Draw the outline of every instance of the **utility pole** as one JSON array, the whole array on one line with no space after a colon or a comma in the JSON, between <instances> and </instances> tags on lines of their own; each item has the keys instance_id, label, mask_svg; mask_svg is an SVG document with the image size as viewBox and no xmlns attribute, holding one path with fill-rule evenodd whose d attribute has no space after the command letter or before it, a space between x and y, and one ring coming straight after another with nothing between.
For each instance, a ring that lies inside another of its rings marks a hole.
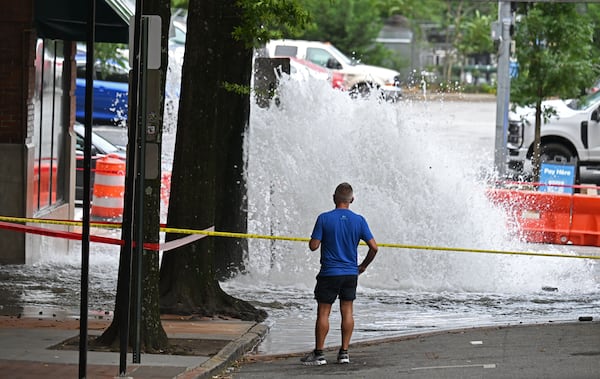
<instances>
[{"instance_id":1,"label":"utility pole","mask_svg":"<svg viewBox=\"0 0 600 379\"><path fill-rule=\"evenodd\" d=\"M512 19L511 6L511 1L499 1L498 21L492 32L495 41L499 41L498 52L497 77L497 107L496 122L495 145L494 161L495 171L499 178L503 178L506 174L506 170L507 154L506 147L508 124L508 116L510 97L510 77L509 73Z\"/></svg>"}]
</instances>

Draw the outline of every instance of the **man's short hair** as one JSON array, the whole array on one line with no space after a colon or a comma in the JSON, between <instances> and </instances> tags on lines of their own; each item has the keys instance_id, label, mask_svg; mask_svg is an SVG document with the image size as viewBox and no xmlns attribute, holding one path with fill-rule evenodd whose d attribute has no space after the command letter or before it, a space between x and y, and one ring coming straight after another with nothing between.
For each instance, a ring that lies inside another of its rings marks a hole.
<instances>
[{"instance_id":1,"label":"man's short hair","mask_svg":"<svg viewBox=\"0 0 600 379\"><path fill-rule=\"evenodd\" d=\"M339 184L336 188L334 193L334 197L337 201L346 202L351 202L353 199L353 191L352 187L349 183L345 182Z\"/></svg>"}]
</instances>

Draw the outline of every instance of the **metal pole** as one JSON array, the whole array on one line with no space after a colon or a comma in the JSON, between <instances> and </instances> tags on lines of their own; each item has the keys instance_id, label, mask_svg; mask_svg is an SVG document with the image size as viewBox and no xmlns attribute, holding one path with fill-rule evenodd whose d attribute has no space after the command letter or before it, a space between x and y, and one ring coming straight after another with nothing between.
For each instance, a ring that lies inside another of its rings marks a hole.
<instances>
[{"instance_id":1,"label":"metal pole","mask_svg":"<svg viewBox=\"0 0 600 379\"><path fill-rule=\"evenodd\" d=\"M91 139L93 116L92 110L93 98L94 49L95 33L96 4L95 0L88 0L88 13L86 51L86 73L85 106L84 134L83 187L82 244L80 319L79 352L79 379L86 378L87 365L88 333L88 303L89 269L90 226L91 182Z\"/></svg>"},{"instance_id":2,"label":"metal pole","mask_svg":"<svg viewBox=\"0 0 600 379\"><path fill-rule=\"evenodd\" d=\"M119 323L120 345L120 359L119 370L120 376L125 376L127 364L127 355L129 343L130 321L131 275L131 264L133 249L133 243L134 199L136 163L137 114L138 104L139 70L140 28L143 4L143 0L136 0L132 43L128 46L133 50L130 75L129 102L128 125L127 162L122 230L124 238L124 245L122 251L125 256L123 261L127 267L120 268L124 276L120 281L125 298L121 307L122 312Z\"/></svg>"},{"instance_id":3,"label":"metal pole","mask_svg":"<svg viewBox=\"0 0 600 379\"><path fill-rule=\"evenodd\" d=\"M147 17L142 17L141 28L140 73L140 86L138 100L138 116L139 123L137 129L138 135L137 156L136 187L135 212L136 218L135 222L136 228L136 268L137 272L136 281L136 289L135 318L136 322L135 337L135 343L133 349L133 363L140 363L141 359L141 322L142 300L142 273L144 233L144 222L143 222L145 175L146 113L147 72L148 54L148 27L149 21Z\"/></svg>"},{"instance_id":4,"label":"metal pole","mask_svg":"<svg viewBox=\"0 0 600 379\"><path fill-rule=\"evenodd\" d=\"M509 73L510 53L511 38L510 29L512 23L511 6L511 2L507 1L499 1L498 23L500 35L500 42L498 52L497 83L497 108L496 123L495 146L494 162L497 175L501 178L506 175L506 170L507 156L506 145L508 125L508 116L510 96L510 77Z\"/></svg>"}]
</instances>

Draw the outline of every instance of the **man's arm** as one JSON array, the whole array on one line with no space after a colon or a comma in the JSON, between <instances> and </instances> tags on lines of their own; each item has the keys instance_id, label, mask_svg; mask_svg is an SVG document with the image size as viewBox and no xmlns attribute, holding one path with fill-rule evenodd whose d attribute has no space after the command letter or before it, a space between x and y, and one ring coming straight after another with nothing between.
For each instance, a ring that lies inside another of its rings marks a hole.
<instances>
[{"instance_id":1,"label":"man's arm","mask_svg":"<svg viewBox=\"0 0 600 379\"><path fill-rule=\"evenodd\" d=\"M359 274L363 273L366 269L368 265L372 262L376 255L378 251L378 247L376 242L374 238L373 238L366 242L369 248L367 255L363 261L359 266Z\"/></svg>"},{"instance_id":2,"label":"man's arm","mask_svg":"<svg viewBox=\"0 0 600 379\"><path fill-rule=\"evenodd\" d=\"M317 239L311 238L309 242L309 249L312 251L314 251L319 248L321 241Z\"/></svg>"}]
</instances>

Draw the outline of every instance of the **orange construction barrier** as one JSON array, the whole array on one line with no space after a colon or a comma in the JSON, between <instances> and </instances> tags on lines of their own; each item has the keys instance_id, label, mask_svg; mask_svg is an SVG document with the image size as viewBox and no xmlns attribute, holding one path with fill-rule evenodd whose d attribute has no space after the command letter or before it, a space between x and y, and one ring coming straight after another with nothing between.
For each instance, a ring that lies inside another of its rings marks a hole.
<instances>
[{"instance_id":1,"label":"orange construction barrier","mask_svg":"<svg viewBox=\"0 0 600 379\"><path fill-rule=\"evenodd\" d=\"M527 242L540 243L584 245L593 246L600 246L600 196L592 196L581 194L572 194L502 189L490 189L487 193L489 199L494 203L500 206L506 211L509 224L515 227L521 238Z\"/></svg>"},{"instance_id":2,"label":"orange construction barrier","mask_svg":"<svg viewBox=\"0 0 600 379\"><path fill-rule=\"evenodd\" d=\"M90 217L95 220L102 220L121 221L123 212L124 199L126 163L123 159L107 156L97 160L95 173L92 206L90 213Z\"/></svg>"},{"instance_id":3,"label":"orange construction barrier","mask_svg":"<svg viewBox=\"0 0 600 379\"><path fill-rule=\"evenodd\" d=\"M600 246L600 197L580 194L573 195L573 204L572 213L577 216L572 218L571 229L569 239L573 244L577 245Z\"/></svg>"},{"instance_id":4,"label":"orange construction barrier","mask_svg":"<svg viewBox=\"0 0 600 379\"><path fill-rule=\"evenodd\" d=\"M47 159L43 159L40 166L38 161L36 159L34 166L33 189L33 204L36 209L46 207L52 204L56 203L57 185L57 163L55 160Z\"/></svg>"},{"instance_id":5,"label":"orange construction barrier","mask_svg":"<svg viewBox=\"0 0 600 379\"><path fill-rule=\"evenodd\" d=\"M169 200L170 194L171 176L171 172L163 172L162 174L161 185L160 194L161 192L161 200L165 208L168 209Z\"/></svg>"}]
</instances>

